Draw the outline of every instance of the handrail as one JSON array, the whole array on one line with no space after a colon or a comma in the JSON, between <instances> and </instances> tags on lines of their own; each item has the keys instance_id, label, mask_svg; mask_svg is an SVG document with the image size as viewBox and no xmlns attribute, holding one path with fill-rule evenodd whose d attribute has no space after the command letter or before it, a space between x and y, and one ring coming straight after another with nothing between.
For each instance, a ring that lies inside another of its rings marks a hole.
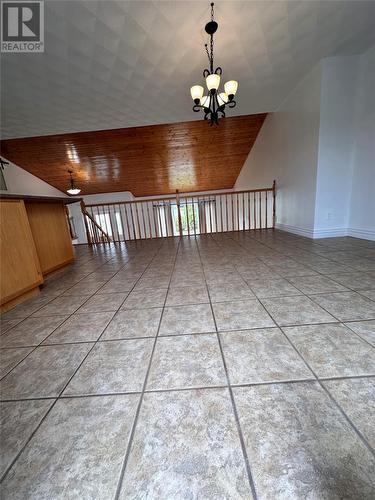
<instances>
[{"instance_id":1,"label":"handrail","mask_svg":"<svg viewBox=\"0 0 375 500\"><path fill-rule=\"evenodd\" d=\"M266 191L271 192L274 190L273 185L272 187L255 189L251 190L231 191L216 192L208 193L204 192L204 194L189 194L189 192L179 192L179 197L199 198L203 196L214 196L234 194L253 193L264 192ZM85 205L86 207L114 205L132 204L136 203L153 202L169 200L173 200L176 199L176 195L166 195L165 197L159 198L151 198L136 199L128 201L124 201L104 203L94 203Z\"/></svg>"}]
</instances>

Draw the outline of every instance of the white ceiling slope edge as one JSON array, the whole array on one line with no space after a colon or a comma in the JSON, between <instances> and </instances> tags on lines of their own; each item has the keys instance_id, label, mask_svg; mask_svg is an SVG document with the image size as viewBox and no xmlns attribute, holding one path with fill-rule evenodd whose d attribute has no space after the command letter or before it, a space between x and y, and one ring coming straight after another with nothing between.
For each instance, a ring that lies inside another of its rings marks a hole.
<instances>
[{"instance_id":1,"label":"white ceiling slope edge","mask_svg":"<svg viewBox=\"0 0 375 500\"><path fill-rule=\"evenodd\" d=\"M200 114L192 113L189 89L192 84L197 83L206 64L204 23L209 20L209 1L106 1L78 0L71 1L45 0L45 52L41 54L2 54L2 137L9 138L136 126L201 119ZM215 42L216 64L223 67L225 80L234 79L239 81L238 106L230 115L274 111L296 84L321 58L332 55L361 53L375 42L375 1L221 1L216 3L216 16L219 26Z\"/></svg>"}]
</instances>

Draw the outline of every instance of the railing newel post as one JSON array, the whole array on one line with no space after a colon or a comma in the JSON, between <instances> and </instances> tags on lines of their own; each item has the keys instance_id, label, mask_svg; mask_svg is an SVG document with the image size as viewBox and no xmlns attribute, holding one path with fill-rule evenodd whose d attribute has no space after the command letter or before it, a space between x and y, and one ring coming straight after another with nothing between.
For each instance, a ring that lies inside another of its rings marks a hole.
<instances>
[{"instance_id":1,"label":"railing newel post","mask_svg":"<svg viewBox=\"0 0 375 500\"><path fill-rule=\"evenodd\" d=\"M85 227L87 240L89 245L92 245L91 235L90 234L86 217L86 214L87 212L85 204L83 200L81 200L80 205Z\"/></svg>"}]
</instances>

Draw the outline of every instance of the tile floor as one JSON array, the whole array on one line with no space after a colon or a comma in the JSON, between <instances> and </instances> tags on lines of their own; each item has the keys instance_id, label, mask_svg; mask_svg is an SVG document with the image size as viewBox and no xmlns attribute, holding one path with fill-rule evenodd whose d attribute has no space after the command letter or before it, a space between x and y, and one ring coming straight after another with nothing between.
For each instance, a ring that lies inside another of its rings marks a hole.
<instances>
[{"instance_id":1,"label":"tile floor","mask_svg":"<svg viewBox=\"0 0 375 500\"><path fill-rule=\"evenodd\" d=\"M0 470L2 499L302 499L375 499L375 243L352 238L312 240L277 231L263 231L209 235L193 238L140 241L118 246L76 247L77 263L46 281L40 296L13 309L1 318L1 452Z\"/></svg>"}]
</instances>

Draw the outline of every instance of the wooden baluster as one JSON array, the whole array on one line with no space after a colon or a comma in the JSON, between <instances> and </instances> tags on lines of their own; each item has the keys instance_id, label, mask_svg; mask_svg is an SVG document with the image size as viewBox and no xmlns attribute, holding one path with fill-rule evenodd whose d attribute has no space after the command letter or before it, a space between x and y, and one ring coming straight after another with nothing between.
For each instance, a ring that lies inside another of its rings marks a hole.
<instances>
[{"instance_id":1,"label":"wooden baluster","mask_svg":"<svg viewBox=\"0 0 375 500\"><path fill-rule=\"evenodd\" d=\"M238 193L234 196L236 196L237 212L237 218L236 216L237 222L237 230L238 232L240 228L239 226L240 222L239 205L239 195Z\"/></svg>"},{"instance_id":2,"label":"wooden baluster","mask_svg":"<svg viewBox=\"0 0 375 500\"><path fill-rule=\"evenodd\" d=\"M196 236L197 235L196 228L195 210L194 202L194 198L192 197L191 197L192 202L193 218L194 232L194 236Z\"/></svg>"},{"instance_id":3,"label":"wooden baluster","mask_svg":"<svg viewBox=\"0 0 375 500\"><path fill-rule=\"evenodd\" d=\"M248 201L248 228L250 231L251 227L251 216L250 199L250 194L248 191L247 195Z\"/></svg>"},{"instance_id":4,"label":"wooden baluster","mask_svg":"<svg viewBox=\"0 0 375 500\"><path fill-rule=\"evenodd\" d=\"M182 237L183 235L182 221L181 217L180 200L179 192L180 191L176 190L176 202L178 219L179 237Z\"/></svg>"},{"instance_id":5,"label":"wooden baluster","mask_svg":"<svg viewBox=\"0 0 375 500\"><path fill-rule=\"evenodd\" d=\"M220 205L220 212L221 228L221 232L223 232L223 218L222 201L222 195L219 195Z\"/></svg>"},{"instance_id":6,"label":"wooden baluster","mask_svg":"<svg viewBox=\"0 0 375 500\"><path fill-rule=\"evenodd\" d=\"M208 211L210 215L210 233L212 233L212 222L211 205L211 195L208 195Z\"/></svg>"},{"instance_id":7,"label":"wooden baluster","mask_svg":"<svg viewBox=\"0 0 375 500\"><path fill-rule=\"evenodd\" d=\"M153 238L151 223L150 213L149 208L149 203L147 200L146 202L147 216L148 222L149 234L149 238Z\"/></svg>"},{"instance_id":8,"label":"wooden baluster","mask_svg":"<svg viewBox=\"0 0 375 500\"><path fill-rule=\"evenodd\" d=\"M260 229L262 229L262 191L260 191L259 194L259 215L260 225Z\"/></svg>"},{"instance_id":9,"label":"wooden baluster","mask_svg":"<svg viewBox=\"0 0 375 500\"><path fill-rule=\"evenodd\" d=\"M225 197L226 205L226 231L229 231L229 223L228 206L228 196L226 193Z\"/></svg>"},{"instance_id":10,"label":"wooden baluster","mask_svg":"<svg viewBox=\"0 0 375 500\"><path fill-rule=\"evenodd\" d=\"M275 229L276 217L276 182L274 179L273 184L273 207L272 224L272 228Z\"/></svg>"},{"instance_id":11,"label":"wooden baluster","mask_svg":"<svg viewBox=\"0 0 375 500\"><path fill-rule=\"evenodd\" d=\"M256 210L256 192L254 192L253 195L253 203L254 219L254 228L256 231L257 227Z\"/></svg>"},{"instance_id":12,"label":"wooden baluster","mask_svg":"<svg viewBox=\"0 0 375 500\"><path fill-rule=\"evenodd\" d=\"M137 239L136 232L135 224L134 220L133 211L133 203L130 203L129 208L130 206L131 225L134 238L132 239L136 240Z\"/></svg>"},{"instance_id":13,"label":"wooden baluster","mask_svg":"<svg viewBox=\"0 0 375 500\"><path fill-rule=\"evenodd\" d=\"M245 193L242 193L242 231L245 231Z\"/></svg>"},{"instance_id":14,"label":"wooden baluster","mask_svg":"<svg viewBox=\"0 0 375 500\"><path fill-rule=\"evenodd\" d=\"M266 230L268 227L268 191L266 191L265 194L265 224Z\"/></svg>"},{"instance_id":15,"label":"wooden baluster","mask_svg":"<svg viewBox=\"0 0 375 500\"><path fill-rule=\"evenodd\" d=\"M109 221L112 235L112 241L114 242L116 241L116 237L115 233L113 229L112 217L111 216L110 206L108 205L107 205ZM113 208L113 205L112 206Z\"/></svg>"}]
</instances>

